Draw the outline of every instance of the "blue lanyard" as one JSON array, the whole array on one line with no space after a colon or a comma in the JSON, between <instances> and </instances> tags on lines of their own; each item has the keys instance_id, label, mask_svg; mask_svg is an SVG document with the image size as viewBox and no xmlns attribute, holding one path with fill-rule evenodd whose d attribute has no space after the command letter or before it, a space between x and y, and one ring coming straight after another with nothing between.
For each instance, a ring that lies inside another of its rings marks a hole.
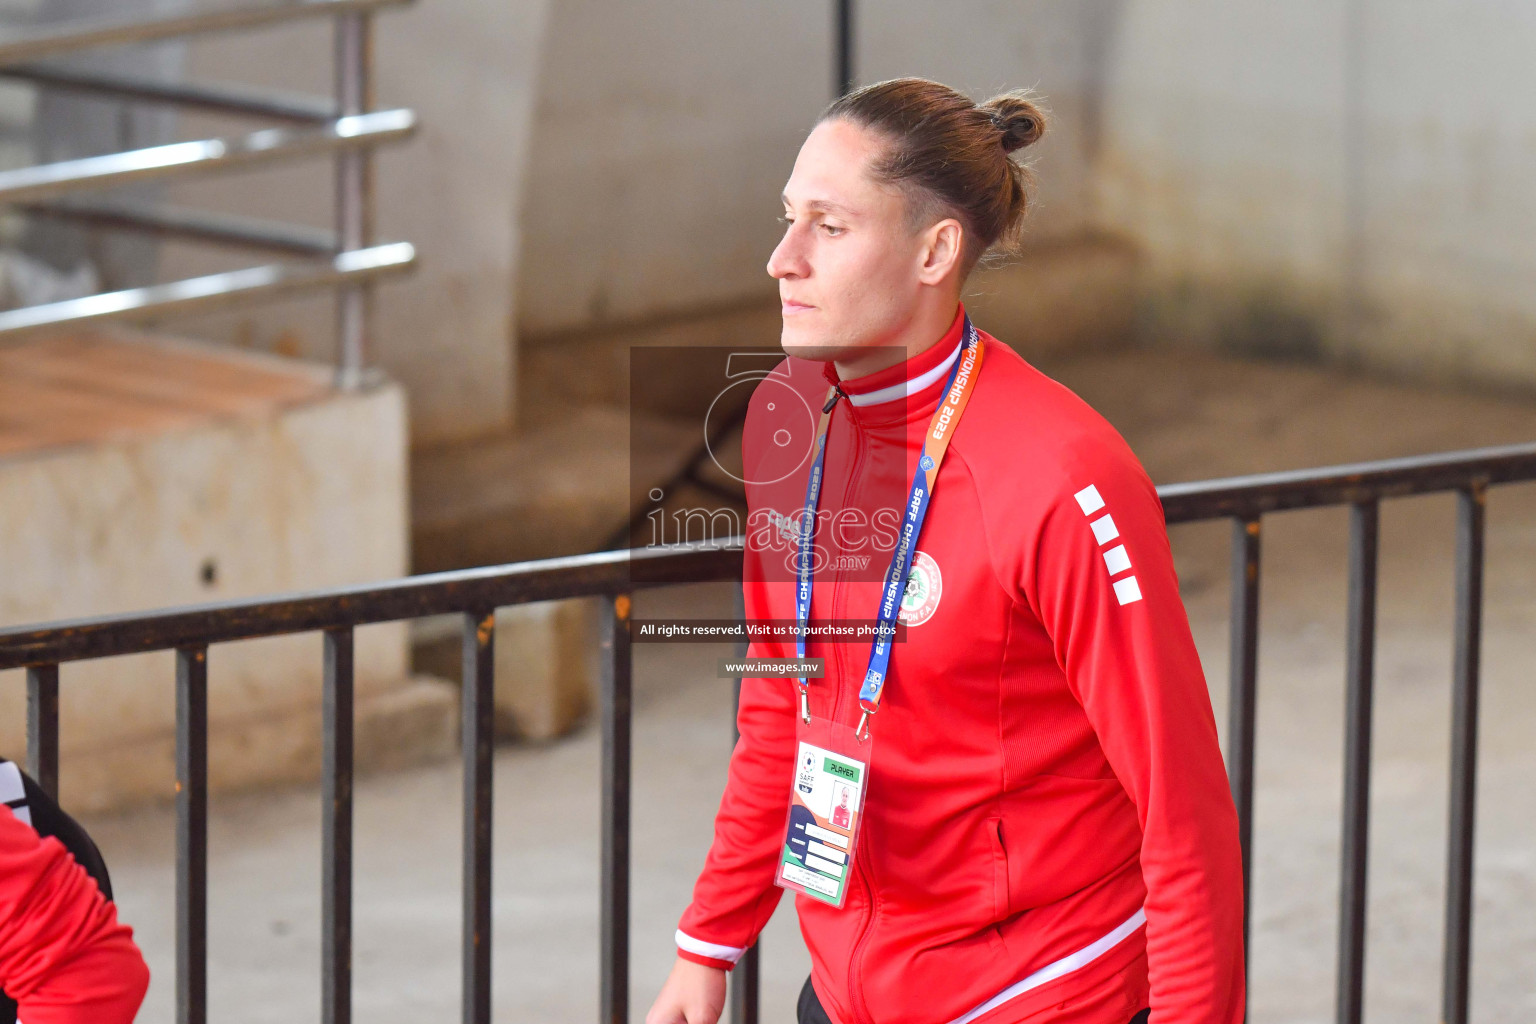
<instances>
[{"instance_id":1,"label":"blue lanyard","mask_svg":"<svg viewBox=\"0 0 1536 1024\"><path fill-rule=\"evenodd\" d=\"M937 472L980 369L982 350L974 327L967 313L964 319L962 348L949 372L944 393L926 435L904 512L902 526L885 579L866 673L860 691L861 718L857 734L861 739L867 736L868 718L876 712L888 672L892 641L905 584L911 568ZM813 536L823 474L825 448L831 412L842 392L834 386L830 391L819 422L801 522L797 555L796 624L796 656L804 660L813 581ZM802 718L809 723L808 678L797 677Z\"/></svg>"}]
</instances>

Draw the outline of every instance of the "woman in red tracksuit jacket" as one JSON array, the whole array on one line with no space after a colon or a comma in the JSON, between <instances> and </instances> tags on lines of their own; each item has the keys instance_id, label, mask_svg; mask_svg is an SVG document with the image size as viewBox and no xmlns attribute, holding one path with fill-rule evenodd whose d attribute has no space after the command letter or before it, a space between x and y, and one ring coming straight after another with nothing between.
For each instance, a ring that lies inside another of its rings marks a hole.
<instances>
[{"instance_id":1,"label":"woman in red tracksuit jacket","mask_svg":"<svg viewBox=\"0 0 1536 1024\"><path fill-rule=\"evenodd\" d=\"M1046 120L1025 94L1004 95L979 106L938 83L906 78L870 86L832 104L804 144L784 194L787 229L768 266L780 284L787 358L750 405L744 449L747 468L770 465L792 429L784 409L830 407L814 545L823 568L812 584L809 620L874 619L883 586L851 556L871 552L877 573L891 562L894 534L829 526L878 520L862 513L904 497L956 365L980 345L981 363L934 480L902 606L905 640L894 645L877 713L868 718L873 750L858 846L841 909L800 894L795 903L814 967L800 1003L801 1021L843 1024L1127 1024L1239 1024L1244 1008L1241 877L1236 823L1205 683L1180 597L1156 490L1121 437L1087 405L984 332L972 334L959 298L963 281L984 250L1015 239L1026 204L1028 174L1008 154L1039 139ZM742 681L739 732L710 852L676 934L678 960L646 1024L715 1024L723 1006L726 974L774 912L801 709L795 681L750 677ZM810 640L805 655L825 658L825 674L807 686L811 717L857 725L869 644ZM794 620L796 584L773 533L748 528L744 581L747 620ZM810 461L793 474L748 474L749 522L765 509L798 514ZM793 656L793 643L753 643L749 657Z\"/></svg>"}]
</instances>

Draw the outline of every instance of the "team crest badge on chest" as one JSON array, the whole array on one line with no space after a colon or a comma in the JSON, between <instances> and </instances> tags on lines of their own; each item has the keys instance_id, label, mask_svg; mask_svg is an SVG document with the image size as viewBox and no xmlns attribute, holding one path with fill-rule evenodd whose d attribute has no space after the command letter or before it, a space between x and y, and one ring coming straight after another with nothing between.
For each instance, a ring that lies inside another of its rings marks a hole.
<instances>
[{"instance_id":1,"label":"team crest badge on chest","mask_svg":"<svg viewBox=\"0 0 1536 1024\"><path fill-rule=\"evenodd\" d=\"M908 626L919 626L929 620L936 610L942 595L942 578L938 564L926 551L916 551L905 586L898 615L899 621Z\"/></svg>"}]
</instances>

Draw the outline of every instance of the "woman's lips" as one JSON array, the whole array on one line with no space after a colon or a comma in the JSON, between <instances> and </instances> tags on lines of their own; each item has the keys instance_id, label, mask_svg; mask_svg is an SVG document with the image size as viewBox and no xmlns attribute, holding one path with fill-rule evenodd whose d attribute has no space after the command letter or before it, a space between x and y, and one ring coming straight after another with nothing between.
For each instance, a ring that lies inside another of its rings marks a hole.
<instances>
[{"instance_id":1,"label":"woman's lips","mask_svg":"<svg viewBox=\"0 0 1536 1024\"><path fill-rule=\"evenodd\" d=\"M782 314L788 315L816 308L813 306L792 300L782 300L781 305Z\"/></svg>"}]
</instances>

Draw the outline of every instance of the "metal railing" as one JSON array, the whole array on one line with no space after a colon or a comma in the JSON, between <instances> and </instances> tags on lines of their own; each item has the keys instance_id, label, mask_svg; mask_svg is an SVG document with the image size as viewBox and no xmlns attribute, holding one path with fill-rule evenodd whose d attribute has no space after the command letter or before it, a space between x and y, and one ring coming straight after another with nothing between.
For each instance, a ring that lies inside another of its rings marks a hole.
<instances>
[{"instance_id":1,"label":"metal railing","mask_svg":"<svg viewBox=\"0 0 1536 1024\"><path fill-rule=\"evenodd\" d=\"M621 551L404 578L383 584L0 630L0 669L27 668L29 769L49 792L57 793L60 663L158 650L176 651L177 973L178 1022L202 1024L206 1002L207 738L207 651L209 644L307 631L324 631L323 726L322 1019L328 1024L350 1021L352 892L353 634L358 625L452 613L461 616L463 641L463 1021L486 1024L490 1018L493 639L496 607L600 594L604 600L600 712L602 741L601 1021L618 1024L628 1019L632 682L629 616L637 562L643 562L645 586L740 578L740 549L700 546ZM1252 840L1259 591L1263 516L1274 511L1342 505L1350 508L1346 750L1337 1017L1339 1024L1359 1024L1362 1008L1379 502L1406 495L1454 491L1458 501L1452 770L1442 1021L1466 1024L1468 1009L1485 499L1491 485L1536 480L1536 443L1331 468L1166 486L1158 489L1169 524L1228 519L1233 523L1228 771L1239 816L1246 903ZM756 947L733 973L732 1003L737 1024L757 1021Z\"/></svg>"},{"instance_id":2,"label":"metal railing","mask_svg":"<svg viewBox=\"0 0 1536 1024\"><path fill-rule=\"evenodd\" d=\"M278 121L285 125L234 136L176 143L0 171L0 202L30 214L109 228L282 253L302 259L0 312L0 342L42 330L105 319L130 320L283 297L293 292L330 288L337 290L337 384L350 389L361 384L371 323L371 290L375 280L411 269L416 255L409 243L374 244L372 148L410 137L418 125L410 109L373 110L372 17L378 9L402 5L410 0L248 0L231 6L181 14L87 20L0 30L0 76L56 90ZM259 28L321 16L334 20L334 97L325 98L215 83L174 83L49 64L47 58L86 49ZM331 157L336 167L334 232L206 212L96 201L66 200L66 196L142 181L214 173L313 157Z\"/></svg>"}]
</instances>

